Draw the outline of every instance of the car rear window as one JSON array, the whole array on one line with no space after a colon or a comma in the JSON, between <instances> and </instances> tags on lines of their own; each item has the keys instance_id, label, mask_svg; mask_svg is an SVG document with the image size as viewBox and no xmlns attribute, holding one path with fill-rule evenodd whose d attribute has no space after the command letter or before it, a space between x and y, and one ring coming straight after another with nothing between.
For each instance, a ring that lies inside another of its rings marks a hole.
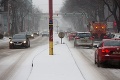
<instances>
[{"instance_id":1,"label":"car rear window","mask_svg":"<svg viewBox=\"0 0 120 80\"><path fill-rule=\"evenodd\" d=\"M120 46L120 40L115 40L111 41L106 41L104 42L104 46Z\"/></svg>"},{"instance_id":2,"label":"car rear window","mask_svg":"<svg viewBox=\"0 0 120 80\"><path fill-rule=\"evenodd\" d=\"M82 38L87 37L91 37L91 34L89 33L79 33L76 35Z\"/></svg>"}]
</instances>

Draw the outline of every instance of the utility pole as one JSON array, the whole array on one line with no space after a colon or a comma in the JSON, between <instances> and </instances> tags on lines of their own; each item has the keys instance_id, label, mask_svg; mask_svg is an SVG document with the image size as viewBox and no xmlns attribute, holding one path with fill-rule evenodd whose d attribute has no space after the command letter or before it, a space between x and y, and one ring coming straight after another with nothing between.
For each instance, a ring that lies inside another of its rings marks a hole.
<instances>
[{"instance_id":1,"label":"utility pole","mask_svg":"<svg viewBox=\"0 0 120 80\"><path fill-rule=\"evenodd\" d=\"M49 55L53 55L53 0L49 0Z\"/></svg>"}]
</instances>

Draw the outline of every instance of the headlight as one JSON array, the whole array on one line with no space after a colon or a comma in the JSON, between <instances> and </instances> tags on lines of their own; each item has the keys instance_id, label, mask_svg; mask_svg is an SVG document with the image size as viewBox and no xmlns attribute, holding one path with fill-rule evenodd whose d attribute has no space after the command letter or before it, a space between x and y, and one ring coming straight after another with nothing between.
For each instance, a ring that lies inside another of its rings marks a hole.
<instances>
[{"instance_id":1,"label":"headlight","mask_svg":"<svg viewBox=\"0 0 120 80\"><path fill-rule=\"evenodd\" d=\"M33 33L31 36L33 37Z\"/></svg>"},{"instance_id":2,"label":"headlight","mask_svg":"<svg viewBox=\"0 0 120 80\"><path fill-rule=\"evenodd\" d=\"M14 42L10 41L10 45L11 44Z\"/></svg>"},{"instance_id":3,"label":"headlight","mask_svg":"<svg viewBox=\"0 0 120 80\"><path fill-rule=\"evenodd\" d=\"M22 42L25 43L26 43L26 41Z\"/></svg>"}]
</instances>

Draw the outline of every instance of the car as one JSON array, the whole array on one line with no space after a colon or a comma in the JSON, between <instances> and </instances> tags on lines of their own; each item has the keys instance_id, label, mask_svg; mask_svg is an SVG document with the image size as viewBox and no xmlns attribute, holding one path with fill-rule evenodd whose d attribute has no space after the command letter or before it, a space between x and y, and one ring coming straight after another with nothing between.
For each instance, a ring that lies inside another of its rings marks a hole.
<instances>
[{"instance_id":1,"label":"car","mask_svg":"<svg viewBox=\"0 0 120 80\"><path fill-rule=\"evenodd\" d=\"M77 32L75 37L74 40L74 47L79 46L86 46L92 48L93 48L94 36L92 36L90 32Z\"/></svg>"},{"instance_id":2,"label":"car","mask_svg":"<svg viewBox=\"0 0 120 80\"><path fill-rule=\"evenodd\" d=\"M28 37L26 36L28 35L22 34L15 34L15 36L14 34L12 38L8 38L10 39L9 44L9 48L12 49L18 46L25 47L27 48L30 47L30 41Z\"/></svg>"},{"instance_id":3,"label":"car","mask_svg":"<svg viewBox=\"0 0 120 80\"><path fill-rule=\"evenodd\" d=\"M49 34L49 31L43 31L42 33L42 37L47 36L48 38Z\"/></svg>"},{"instance_id":4,"label":"car","mask_svg":"<svg viewBox=\"0 0 120 80\"><path fill-rule=\"evenodd\" d=\"M120 67L120 39L103 39L96 48L97 48L95 51L95 65L96 63L99 68L103 63L111 63L115 64L115 63L119 64Z\"/></svg>"},{"instance_id":5,"label":"car","mask_svg":"<svg viewBox=\"0 0 120 80\"><path fill-rule=\"evenodd\" d=\"M39 31L34 31L33 33L34 35L39 36Z\"/></svg>"},{"instance_id":6,"label":"car","mask_svg":"<svg viewBox=\"0 0 120 80\"><path fill-rule=\"evenodd\" d=\"M18 34L23 34L27 35L28 38L30 38L34 39L34 34L31 32L21 32Z\"/></svg>"},{"instance_id":7,"label":"car","mask_svg":"<svg viewBox=\"0 0 120 80\"><path fill-rule=\"evenodd\" d=\"M106 34L103 38L104 39L108 39L115 38L115 33L110 33L110 32ZM117 37L116 36L116 38L117 38Z\"/></svg>"},{"instance_id":8,"label":"car","mask_svg":"<svg viewBox=\"0 0 120 80\"><path fill-rule=\"evenodd\" d=\"M34 34L31 32L26 32L27 37L30 38L34 39Z\"/></svg>"},{"instance_id":9,"label":"car","mask_svg":"<svg viewBox=\"0 0 120 80\"><path fill-rule=\"evenodd\" d=\"M112 38L120 38L120 33L114 33Z\"/></svg>"},{"instance_id":10,"label":"car","mask_svg":"<svg viewBox=\"0 0 120 80\"><path fill-rule=\"evenodd\" d=\"M70 33L69 33L68 38L69 42L71 40L74 40L76 33L77 32L72 32Z\"/></svg>"}]
</instances>

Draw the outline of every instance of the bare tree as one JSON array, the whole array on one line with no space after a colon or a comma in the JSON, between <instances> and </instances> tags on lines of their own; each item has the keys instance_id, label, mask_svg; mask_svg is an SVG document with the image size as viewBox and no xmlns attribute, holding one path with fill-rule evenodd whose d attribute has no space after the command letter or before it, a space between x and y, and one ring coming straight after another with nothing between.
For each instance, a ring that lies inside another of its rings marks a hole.
<instances>
[{"instance_id":1,"label":"bare tree","mask_svg":"<svg viewBox=\"0 0 120 80\"><path fill-rule=\"evenodd\" d=\"M107 6L109 10L114 17L115 20L117 24L117 29L119 33L120 31L120 0L103 0L104 2ZM118 15L118 11L119 9L119 13Z\"/></svg>"},{"instance_id":2,"label":"bare tree","mask_svg":"<svg viewBox=\"0 0 120 80\"><path fill-rule=\"evenodd\" d=\"M32 4L27 1L29 0L10 0L9 3L10 7L9 5L9 12L10 16L9 14L11 21L10 19L11 23L11 29L10 30L11 34L13 34L17 33L21 31L25 31L24 30L23 26L24 28L23 24L24 20L27 15L30 15L27 13L32 13Z\"/></svg>"},{"instance_id":3,"label":"bare tree","mask_svg":"<svg viewBox=\"0 0 120 80\"><path fill-rule=\"evenodd\" d=\"M98 21L98 20L103 22L105 20L104 15L104 2L101 0L66 0L62 9L61 10L62 13L83 13L87 15L87 20L90 21ZM77 30L82 28L79 27L82 25L80 21L83 21L81 19L82 15L78 15L80 16L75 18L75 19L72 17L70 17L63 15L64 17L64 19L66 19L71 22L73 22L73 25L75 20L77 23L78 21L78 25L74 25L75 26L77 26ZM97 18L98 16L99 18L100 19Z\"/></svg>"}]
</instances>

